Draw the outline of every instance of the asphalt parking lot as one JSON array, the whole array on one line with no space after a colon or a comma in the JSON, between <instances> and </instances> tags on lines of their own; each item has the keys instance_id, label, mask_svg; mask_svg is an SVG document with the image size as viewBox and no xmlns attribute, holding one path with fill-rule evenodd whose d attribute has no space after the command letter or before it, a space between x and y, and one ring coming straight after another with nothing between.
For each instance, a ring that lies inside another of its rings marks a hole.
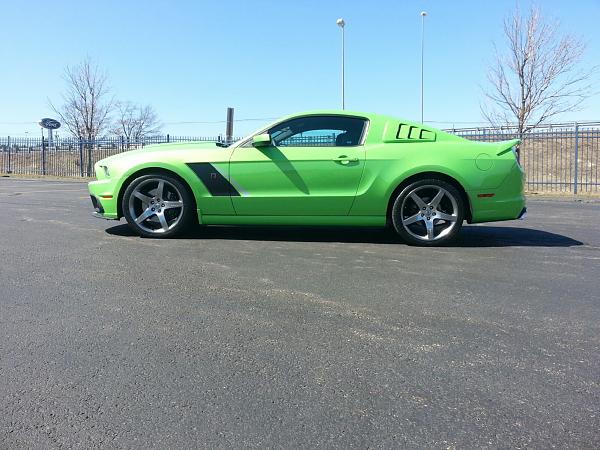
<instances>
[{"instance_id":1,"label":"asphalt parking lot","mask_svg":"<svg viewBox=\"0 0 600 450\"><path fill-rule=\"evenodd\" d=\"M0 178L0 448L223 448L227 447L344 448L595 448L600 447L600 204L568 201L530 201L527 220L465 227L458 242L449 248L425 249L406 246L382 230L222 227L204 229L179 239L161 241L134 237L123 223L93 219L85 183Z\"/></svg>"}]
</instances>

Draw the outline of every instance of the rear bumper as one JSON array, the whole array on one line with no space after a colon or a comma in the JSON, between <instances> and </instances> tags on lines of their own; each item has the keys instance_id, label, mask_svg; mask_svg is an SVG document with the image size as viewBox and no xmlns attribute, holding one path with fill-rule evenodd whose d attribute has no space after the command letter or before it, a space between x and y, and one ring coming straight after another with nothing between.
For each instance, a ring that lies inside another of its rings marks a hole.
<instances>
[{"instance_id":1,"label":"rear bumper","mask_svg":"<svg viewBox=\"0 0 600 450\"><path fill-rule=\"evenodd\" d=\"M521 167L515 164L508 175L500 186L494 189L486 189L485 194L493 193L493 196L479 196L485 193L478 191L468 192L472 208L472 223L520 219L525 217L526 209L526 201L524 191L525 174Z\"/></svg>"}]
</instances>

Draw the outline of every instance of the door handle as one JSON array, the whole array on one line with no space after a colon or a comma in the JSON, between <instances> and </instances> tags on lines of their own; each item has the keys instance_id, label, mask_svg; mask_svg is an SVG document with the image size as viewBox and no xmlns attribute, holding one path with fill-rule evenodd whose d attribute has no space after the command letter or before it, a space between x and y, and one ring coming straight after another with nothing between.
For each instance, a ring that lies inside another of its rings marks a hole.
<instances>
[{"instance_id":1,"label":"door handle","mask_svg":"<svg viewBox=\"0 0 600 450\"><path fill-rule=\"evenodd\" d=\"M351 162L357 162L360 160L356 157L349 157L345 155L342 155L338 157L333 159L333 161L340 162L343 164L347 164Z\"/></svg>"}]
</instances>

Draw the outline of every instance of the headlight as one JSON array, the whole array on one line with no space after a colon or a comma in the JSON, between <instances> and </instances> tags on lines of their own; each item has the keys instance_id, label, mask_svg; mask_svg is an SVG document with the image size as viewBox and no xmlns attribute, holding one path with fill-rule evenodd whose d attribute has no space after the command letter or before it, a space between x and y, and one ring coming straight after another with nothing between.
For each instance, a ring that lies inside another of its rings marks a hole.
<instances>
[{"instance_id":1,"label":"headlight","mask_svg":"<svg viewBox=\"0 0 600 450\"><path fill-rule=\"evenodd\" d=\"M99 167L102 169L105 177L110 177L110 173L109 168L105 165L100 165Z\"/></svg>"}]
</instances>

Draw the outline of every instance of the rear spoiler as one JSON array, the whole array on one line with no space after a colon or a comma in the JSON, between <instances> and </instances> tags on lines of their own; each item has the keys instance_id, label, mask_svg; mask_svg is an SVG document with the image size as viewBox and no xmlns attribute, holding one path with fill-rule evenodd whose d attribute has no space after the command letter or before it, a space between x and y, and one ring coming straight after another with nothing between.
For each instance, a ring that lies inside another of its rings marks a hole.
<instances>
[{"instance_id":1,"label":"rear spoiler","mask_svg":"<svg viewBox=\"0 0 600 450\"><path fill-rule=\"evenodd\" d=\"M503 141L495 143L496 146L499 151L496 156L498 156L502 155L510 151L521 143L521 139L515 139L511 140Z\"/></svg>"}]
</instances>

